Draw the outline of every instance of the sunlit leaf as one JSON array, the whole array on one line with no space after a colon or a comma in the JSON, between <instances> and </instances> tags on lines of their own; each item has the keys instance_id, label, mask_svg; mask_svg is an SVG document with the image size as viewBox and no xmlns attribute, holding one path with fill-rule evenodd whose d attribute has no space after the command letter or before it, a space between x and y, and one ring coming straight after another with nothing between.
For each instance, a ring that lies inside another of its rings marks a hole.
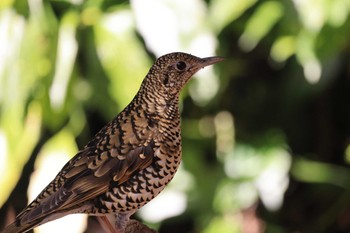
<instances>
[{"instance_id":1,"label":"sunlit leaf","mask_svg":"<svg viewBox=\"0 0 350 233\"><path fill-rule=\"evenodd\" d=\"M0 184L4 189L2 191L2 195L0 195L0 207L8 196L10 192L14 187L20 176L23 167L29 158L34 148L38 141L40 135L42 114L40 106L37 102L32 102L29 107L27 115L24 122L22 126L17 126L20 128L11 128L8 130L16 130L21 133L14 138L9 134L7 132L5 127L1 126L0 131L0 141L2 148L0 152L0 157L4 158L4 165L1 169ZM7 116L2 116L2 123L8 122L9 125L11 125L12 119L8 119ZM2 132L1 127L5 130Z\"/></svg>"},{"instance_id":2,"label":"sunlit leaf","mask_svg":"<svg viewBox=\"0 0 350 233\"><path fill-rule=\"evenodd\" d=\"M278 21L282 17L284 9L282 4L276 1L267 1L260 5L258 9L256 10L254 14L249 20L246 25L245 30L239 40L239 44L244 51L249 51L253 49L259 42L271 29Z\"/></svg>"},{"instance_id":3,"label":"sunlit leaf","mask_svg":"<svg viewBox=\"0 0 350 233\"><path fill-rule=\"evenodd\" d=\"M283 62L295 53L295 37L291 36L284 36L279 38L274 42L274 43L271 49L271 56L275 61L279 62Z\"/></svg>"},{"instance_id":4,"label":"sunlit leaf","mask_svg":"<svg viewBox=\"0 0 350 233\"><path fill-rule=\"evenodd\" d=\"M235 1L229 0L212 0L214 1L210 1L209 10L209 19L213 27L216 31L220 31L221 30L230 23L239 17L253 5L258 1L256 0L233 0Z\"/></svg>"},{"instance_id":5,"label":"sunlit leaf","mask_svg":"<svg viewBox=\"0 0 350 233\"><path fill-rule=\"evenodd\" d=\"M350 170L346 168L332 164L325 163L301 158L299 158L294 161L291 171L294 177L304 182L319 183L331 184L339 186L346 189L349 189L349 185L348 181L350 177Z\"/></svg>"}]
</instances>

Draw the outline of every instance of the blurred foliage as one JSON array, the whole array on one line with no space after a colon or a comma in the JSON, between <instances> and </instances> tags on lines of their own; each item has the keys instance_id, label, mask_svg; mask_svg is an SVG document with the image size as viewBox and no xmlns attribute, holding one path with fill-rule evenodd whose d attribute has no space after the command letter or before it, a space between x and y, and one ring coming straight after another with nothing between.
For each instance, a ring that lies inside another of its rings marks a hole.
<instances>
[{"instance_id":1,"label":"blurred foliage","mask_svg":"<svg viewBox=\"0 0 350 233\"><path fill-rule=\"evenodd\" d=\"M281 1L233 0L154 0L110 1L75 0L55 1L29 0L2 0L0 4L0 186L1 226L21 210L58 171L62 165L106 123L114 117L131 100L155 58L168 52L179 51L189 52L199 56L210 56L216 53L226 58L225 62L199 72L184 91L182 97L183 161L181 169L164 193L142 209L138 216L162 232L350 232L350 197L349 192L350 166L350 49L348 41L350 34L350 2L346 0L285 0ZM63 230L59 231L74 232L81 228Z\"/></svg>"}]
</instances>

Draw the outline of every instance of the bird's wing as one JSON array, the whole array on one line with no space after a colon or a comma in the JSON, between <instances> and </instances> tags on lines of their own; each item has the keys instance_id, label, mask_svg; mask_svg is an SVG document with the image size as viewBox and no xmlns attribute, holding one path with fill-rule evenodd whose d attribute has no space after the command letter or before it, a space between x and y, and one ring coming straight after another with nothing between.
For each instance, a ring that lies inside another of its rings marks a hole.
<instances>
[{"instance_id":1,"label":"bird's wing","mask_svg":"<svg viewBox=\"0 0 350 233\"><path fill-rule=\"evenodd\" d=\"M121 184L127 180L138 171L143 169L150 165L154 157L154 144L152 140L151 142L147 143L129 150L126 154L115 157L111 156L110 152L104 152L100 154L88 147L81 151L71 160L67 163L56 177L41 193L17 218L21 224L32 222L42 219L49 215L62 212L63 216L65 212L76 209L83 205L87 201L91 200L108 190L111 181L115 181Z\"/></svg>"}]
</instances>

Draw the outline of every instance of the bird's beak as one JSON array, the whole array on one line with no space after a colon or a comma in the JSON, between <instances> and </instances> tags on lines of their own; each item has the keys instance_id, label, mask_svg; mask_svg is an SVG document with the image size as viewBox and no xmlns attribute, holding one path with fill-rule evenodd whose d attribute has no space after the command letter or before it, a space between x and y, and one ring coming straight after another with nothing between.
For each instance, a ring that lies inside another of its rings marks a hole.
<instances>
[{"instance_id":1,"label":"bird's beak","mask_svg":"<svg viewBox=\"0 0 350 233\"><path fill-rule=\"evenodd\" d=\"M196 68L203 68L210 65L220 62L224 60L224 58L216 56L214 57L201 58L201 62L198 63L198 67Z\"/></svg>"},{"instance_id":2,"label":"bird's beak","mask_svg":"<svg viewBox=\"0 0 350 233\"><path fill-rule=\"evenodd\" d=\"M197 57L195 61L193 66L188 69L187 77L182 79L181 87L182 88L196 72L205 67L222 61L224 60L224 58L216 56L215 57L199 58Z\"/></svg>"}]
</instances>

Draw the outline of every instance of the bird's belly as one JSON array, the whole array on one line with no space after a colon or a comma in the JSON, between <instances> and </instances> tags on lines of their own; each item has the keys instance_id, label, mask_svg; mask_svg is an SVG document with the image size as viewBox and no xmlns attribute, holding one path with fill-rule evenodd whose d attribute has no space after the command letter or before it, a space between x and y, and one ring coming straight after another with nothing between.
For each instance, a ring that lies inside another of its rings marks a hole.
<instances>
[{"instance_id":1,"label":"bird's belly","mask_svg":"<svg viewBox=\"0 0 350 233\"><path fill-rule=\"evenodd\" d=\"M128 212L135 211L150 201L161 192L174 176L180 163L181 152L177 155L171 156L167 156L159 154L158 158L159 160L145 169L137 173L124 183L120 185L117 184L107 192L101 200L106 212Z\"/></svg>"}]
</instances>

